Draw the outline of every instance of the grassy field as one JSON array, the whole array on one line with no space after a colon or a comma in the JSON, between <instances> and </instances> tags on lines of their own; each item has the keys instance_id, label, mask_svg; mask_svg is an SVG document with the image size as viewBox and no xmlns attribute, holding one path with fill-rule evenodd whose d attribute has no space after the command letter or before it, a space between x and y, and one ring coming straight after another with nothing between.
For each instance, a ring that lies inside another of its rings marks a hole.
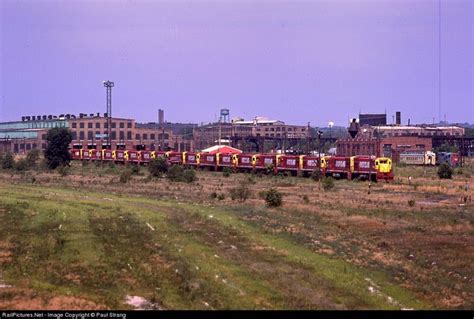
<instances>
[{"instance_id":1,"label":"grassy field","mask_svg":"<svg viewBox=\"0 0 474 319\"><path fill-rule=\"evenodd\" d=\"M367 182L337 181L335 189L325 193L317 182L305 178L257 176L237 173L225 178L221 172L198 172L198 181L190 184L170 182L166 179L149 180L145 169L126 183L119 183L119 175L124 168L90 165L83 167L75 162L67 176L47 172L0 173L0 309L133 309L137 307L153 309L472 309L474 305L473 276L474 204L462 202L464 196L472 195L472 189L464 190L465 182L474 182L472 166L468 166L452 180L438 180L434 168L399 167L396 172L397 179L391 184L378 183L369 188ZM283 195L284 206L268 209L257 193L275 186ZM245 203L230 200L230 189L245 181L253 194ZM126 302L134 298L142 305L132 305Z\"/></svg>"}]
</instances>

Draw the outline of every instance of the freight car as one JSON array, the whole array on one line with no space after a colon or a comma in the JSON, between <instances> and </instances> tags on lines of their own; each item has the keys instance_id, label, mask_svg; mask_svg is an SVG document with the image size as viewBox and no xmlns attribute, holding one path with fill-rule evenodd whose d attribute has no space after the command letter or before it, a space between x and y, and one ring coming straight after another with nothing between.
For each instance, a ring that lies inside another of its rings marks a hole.
<instances>
[{"instance_id":1,"label":"freight car","mask_svg":"<svg viewBox=\"0 0 474 319\"><path fill-rule=\"evenodd\" d=\"M120 163L131 163L137 165L145 165L154 159L162 157L171 165L185 165L196 168L207 168L211 170L222 170L225 166L240 171L248 171L272 173L287 172L293 175L307 176L318 169L324 175L336 178L382 180L393 180L392 161L388 158L376 158L372 156L355 156L351 157L331 156L320 157L309 155L257 154L241 154L177 152L171 151L167 152L126 150L85 150L75 149L71 151L71 159L86 161L110 161Z\"/></svg>"}]
</instances>

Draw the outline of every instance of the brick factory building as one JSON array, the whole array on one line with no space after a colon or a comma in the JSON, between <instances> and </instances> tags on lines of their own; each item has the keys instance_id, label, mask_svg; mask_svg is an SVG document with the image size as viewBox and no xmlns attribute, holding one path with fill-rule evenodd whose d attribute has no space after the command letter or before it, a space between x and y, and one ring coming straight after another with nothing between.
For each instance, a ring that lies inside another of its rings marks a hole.
<instances>
[{"instance_id":1,"label":"brick factory building","mask_svg":"<svg viewBox=\"0 0 474 319\"><path fill-rule=\"evenodd\" d=\"M73 137L71 148L102 149L107 147L107 135L108 127L107 118L96 114L81 114L77 117L73 115L54 117L49 118L45 116L23 117L22 121L14 122L0 123L0 151L10 151L14 153L24 153L32 149L44 150L46 146L46 134L49 129L55 127L65 127L71 130ZM111 125L111 143L112 149L122 148L133 149L164 150L172 149L181 150L192 150L192 141L174 133L171 128L138 128L134 119L112 118Z\"/></svg>"},{"instance_id":2,"label":"brick factory building","mask_svg":"<svg viewBox=\"0 0 474 319\"><path fill-rule=\"evenodd\" d=\"M222 143L230 144L233 138L247 138L251 137L272 138L278 138L282 139L289 138L306 138L309 133L307 126L290 125L286 124L282 121L274 120L269 120L261 117L257 117L251 121L246 121L240 118L233 119L230 123L215 123L203 125L194 128L193 134L195 143L197 149L202 149L214 145L219 142L219 138Z\"/></svg>"}]
</instances>

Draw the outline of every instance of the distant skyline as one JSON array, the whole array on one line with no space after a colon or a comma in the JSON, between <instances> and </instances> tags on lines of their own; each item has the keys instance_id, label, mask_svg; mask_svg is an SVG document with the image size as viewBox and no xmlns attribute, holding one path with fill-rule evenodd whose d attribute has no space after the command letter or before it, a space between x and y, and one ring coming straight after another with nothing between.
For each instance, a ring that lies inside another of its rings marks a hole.
<instances>
[{"instance_id":1,"label":"distant skyline","mask_svg":"<svg viewBox=\"0 0 474 319\"><path fill-rule=\"evenodd\" d=\"M410 118L412 124L444 120L444 113L449 122L474 123L473 52L473 3L469 0L441 1L441 119L438 118L439 6L439 1L247 1L24 1L0 0L0 121L18 120L24 115L105 112L105 91L102 80L115 81L112 104L114 116L133 118L140 122L158 121L158 108L165 109L165 121L197 123L215 121L221 108L230 108L230 116L248 119L259 116L282 120L288 123L326 126L329 120L342 127L357 113L386 113L389 123L396 111L401 111L403 125Z\"/></svg>"}]
</instances>

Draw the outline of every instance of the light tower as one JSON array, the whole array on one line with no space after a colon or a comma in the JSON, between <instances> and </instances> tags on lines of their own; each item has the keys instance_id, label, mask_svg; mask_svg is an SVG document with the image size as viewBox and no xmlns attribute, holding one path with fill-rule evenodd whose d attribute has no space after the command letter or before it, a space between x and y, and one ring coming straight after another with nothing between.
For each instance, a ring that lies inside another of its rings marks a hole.
<instances>
[{"instance_id":1,"label":"light tower","mask_svg":"<svg viewBox=\"0 0 474 319\"><path fill-rule=\"evenodd\" d=\"M112 87L114 87L114 82L110 81L103 81L104 88L105 86L106 88L106 104L107 124L107 140L108 144L106 148L111 149L111 127L112 107Z\"/></svg>"}]
</instances>

